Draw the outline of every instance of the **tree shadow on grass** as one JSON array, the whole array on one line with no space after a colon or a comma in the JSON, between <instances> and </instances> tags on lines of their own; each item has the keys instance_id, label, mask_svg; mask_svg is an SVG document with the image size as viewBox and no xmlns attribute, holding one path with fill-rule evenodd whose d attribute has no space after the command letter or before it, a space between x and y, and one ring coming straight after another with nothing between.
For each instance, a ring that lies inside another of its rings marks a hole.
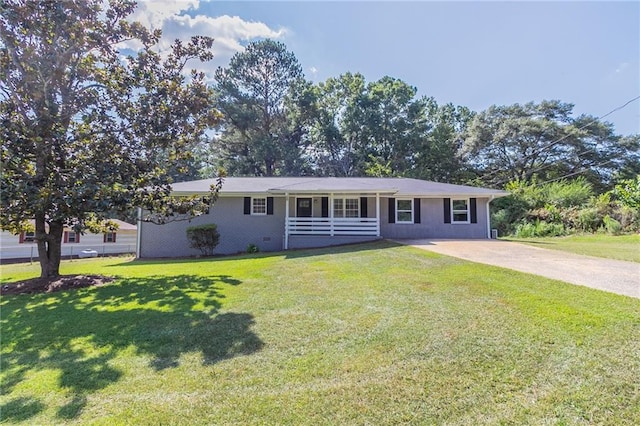
<instances>
[{"instance_id":1,"label":"tree shadow on grass","mask_svg":"<svg viewBox=\"0 0 640 426\"><path fill-rule=\"evenodd\" d=\"M288 259L304 258L318 256L341 254L350 254L394 248L403 246L404 245L391 240L383 239L379 239L368 242L352 243L312 248L291 249L282 251L262 252L248 254L244 253L224 255L217 255L199 258L191 257L157 258L151 258L133 259L127 262L115 264L109 266L121 268L128 266L134 266L160 264L208 263L223 262L231 260L236 261L244 260L251 261L258 259L276 257L282 257Z\"/></svg>"},{"instance_id":2,"label":"tree shadow on grass","mask_svg":"<svg viewBox=\"0 0 640 426\"><path fill-rule=\"evenodd\" d=\"M44 408L44 404L37 399L31 398L18 397L4 404L0 408L1 418L3 422L11 421L16 422L25 421L42 411Z\"/></svg>"},{"instance_id":3,"label":"tree shadow on grass","mask_svg":"<svg viewBox=\"0 0 640 426\"><path fill-rule=\"evenodd\" d=\"M254 320L252 315L245 313L219 313L224 286L241 284L230 276L203 277L188 275L123 279L109 286L45 295L4 297L2 303L2 323L3 345L0 369L2 373L2 394L7 395L28 376L53 370L59 373L58 385L68 393L70 401L58 409L58 419L74 419L80 415L85 405L87 396L122 379L123 372L110 363L121 351L133 349L138 355L150 357L149 365L157 371L178 366L182 354L195 352L202 354L203 364L209 365L232 357L254 353L262 348L263 342L251 330ZM2 419L18 419L30 417L45 409L34 394L32 398L17 398L2 406Z\"/></svg>"}]
</instances>

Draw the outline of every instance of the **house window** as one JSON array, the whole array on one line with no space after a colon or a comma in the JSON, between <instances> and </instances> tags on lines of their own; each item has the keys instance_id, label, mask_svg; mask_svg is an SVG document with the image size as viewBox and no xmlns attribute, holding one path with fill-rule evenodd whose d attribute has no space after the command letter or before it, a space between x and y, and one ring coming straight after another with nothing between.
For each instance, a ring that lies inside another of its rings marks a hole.
<instances>
[{"instance_id":1,"label":"house window","mask_svg":"<svg viewBox=\"0 0 640 426\"><path fill-rule=\"evenodd\" d=\"M336 198L333 201L334 210L333 208L333 216L339 218L356 218L360 216L359 199L357 198Z\"/></svg>"},{"instance_id":2,"label":"house window","mask_svg":"<svg viewBox=\"0 0 640 426\"><path fill-rule=\"evenodd\" d=\"M104 236L104 242L107 243L115 243L116 241L116 233L114 232L106 232Z\"/></svg>"},{"instance_id":3,"label":"house window","mask_svg":"<svg viewBox=\"0 0 640 426\"><path fill-rule=\"evenodd\" d=\"M267 202L266 198L252 198L251 209L251 214L254 215L266 215L267 213Z\"/></svg>"},{"instance_id":4,"label":"house window","mask_svg":"<svg viewBox=\"0 0 640 426\"><path fill-rule=\"evenodd\" d=\"M455 223L466 224L470 223L469 216L469 199L451 199L451 212L452 218L451 222L455 224Z\"/></svg>"},{"instance_id":5,"label":"house window","mask_svg":"<svg viewBox=\"0 0 640 426\"><path fill-rule=\"evenodd\" d=\"M33 243L35 240L35 232L24 232L22 237L20 241L20 243Z\"/></svg>"},{"instance_id":6,"label":"house window","mask_svg":"<svg viewBox=\"0 0 640 426\"><path fill-rule=\"evenodd\" d=\"M396 223L413 223L413 199L396 199Z\"/></svg>"},{"instance_id":7,"label":"house window","mask_svg":"<svg viewBox=\"0 0 640 426\"><path fill-rule=\"evenodd\" d=\"M79 242L79 239L77 233L73 231L68 231L67 238L67 243L75 243Z\"/></svg>"}]
</instances>

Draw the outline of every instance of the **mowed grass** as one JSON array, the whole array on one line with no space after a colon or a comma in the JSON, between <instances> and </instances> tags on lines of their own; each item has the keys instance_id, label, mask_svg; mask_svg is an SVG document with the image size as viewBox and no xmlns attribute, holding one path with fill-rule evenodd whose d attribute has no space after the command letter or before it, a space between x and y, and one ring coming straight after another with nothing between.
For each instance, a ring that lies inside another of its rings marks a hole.
<instances>
[{"instance_id":1,"label":"mowed grass","mask_svg":"<svg viewBox=\"0 0 640 426\"><path fill-rule=\"evenodd\" d=\"M173 424L177 425L224 424L573 424L640 425L640 300L602 292L493 267L484 266L386 242L336 248L204 260L142 261L107 259L65 262L62 273L98 273L119 277L115 283L101 287L53 294L2 297L1 306L2 348L0 413L4 422L36 424ZM35 267L11 265L1 267L3 282L37 274Z\"/></svg>"},{"instance_id":2,"label":"mowed grass","mask_svg":"<svg viewBox=\"0 0 640 426\"><path fill-rule=\"evenodd\" d=\"M534 245L539 247L570 252L585 255L635 262L640 262L640 234L615 236L603 234L584 234L582 235L574 235L563 237L533 238L506 238L509 240Z\"/></svg>"}]
</instances>

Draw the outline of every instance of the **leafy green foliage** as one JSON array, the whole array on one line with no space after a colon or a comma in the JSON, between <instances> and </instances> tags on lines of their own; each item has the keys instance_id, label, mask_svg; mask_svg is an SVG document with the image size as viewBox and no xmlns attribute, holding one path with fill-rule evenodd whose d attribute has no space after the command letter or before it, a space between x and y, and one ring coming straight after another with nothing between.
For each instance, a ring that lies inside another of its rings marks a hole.
<instances>
[{"instance_id":1,"label":"leafy green foliage","mask_svg":"<svg viewBox=\"0 0 640 426\"><path fill-rule=\"evenodd\" d=\"M551 182L542 186L542 200L547 203L559 208L565 208L585 205L594 194L591 184L584 177L579 177L573 180L564 180Z\"/></svg>"},{"instance_id":2,"label":"leafy green foliage","mask_svg":"<svg viewBox=\"0 0 640 426\"><path fill-rule=\"evenodd\" d=\"M284 168L285 160L291 156L300 157L303 141L302 134L289 114L293 108L288 108L289 104L296 103L297 96L304 97L301 93L304 86L302 70L294 54L288 51L284 44L271 40L249 43L244 51L233 55L227 68L218 68L215 74L218 106L223 113L222 134L219 141L221 159L225 168L233 175L243 175L270 176L295 172ZM295 92L294 88L301 88Z\"/></svg>"},{"instance_id":3,"label":"leafy green foliage","mask_svg":"<svg viewBox=\"0 0 640 426\"><path fill-rule=\"evenodd\" d=\"M521 223L516 227L515 236L520 238L541 237L545 237L560 236L565 234L565 230L562 223L550 223L537 219L534 223L526 222Z\"/></svg>"},{"instance_id":4,"label":"leafy green foliage","mask_svg":"<svg viewBox=\"0 0 640 426\"><path fill-rule=\"evenodd\" d=\"M572 117L573 105L556 101L544 101L540 103L515 104L510 106L494 106L476 115L467 130L462 153L468 163L477 165L476 170L480 179L486 184L501 186L509 181L520 180L529 181L536 177L540 180L556 179L572 174L579 173L600 190L610 186L615 174L622 170L630 171L640 167L640 136L623 137L615 134L612 125L590 116Z\"/></svg>"},{"instance_id":5,"label":"leafy green foliage","mask_svg":"<svg viewBox=\"0 0 640 426\"><path fill-rule=\"evenodd\" d=\"M213 107L212 91L205 83L203 74L194 71L185 77L185 64L191 60L210 61L212 38L195 36L187 43L175 42L167 53L154 48L160 36L160 31L149 31L140 24L126 19L136 6L136 2L128 0L71 0L62 2L6 0L1 3L0 36L0 128L2 175L1 179L0 223L2 227L15 230L26 221L35 219L35 233L43 276L57 276L63 227L72 226L79 230L88 229L94 215L101 219L115 212L129 211L139 206L158 213L172 202L162 203L169 195L172 177L180 174L191 155L189 147L199 139L205 130L217 122L219 114ZM142 47L131 55L119 50L121 43L134 41Z\"/></svg>"},{"instance_id":6,"label":"leafy green foliage","mask_svg":"<svg viewBox=\"0 0 640 426\"><path fill-rule=\"evenodd\" d=\"M512 181L506 187L512 195L493 201L492 206L492 226L499 230L500 235L514 234L519 237L534 237L555 236L577 231L584 232L596 232L602 228L614 234L638 229L638 225L640 213L611 199L611 193L606 193L595 196L591 183L584 178L580 177L573 180L562 180L538 185L535 180L529 183L522 181ZM609 218L606 224L605 217Z\"/></svg>"},{"instance_id":7,"label":"leafy green foliage","mask_svg":"<svg viewBox=\"0 0 640 426\"><path fill-rule=\"evenodd\" d=\"M622 231L622 226L620 222L613 218L608 215L606 215L603 219L604 229L605 227L606 232L612 235L619 235Z\"/></svg>"},{"instance_id":8,"label":"leafy green foliage","mask_svg":"<svg viewBox=\"0 0 640 426\"><path fill-rule=\"evenodd\" d=\"M633 179L624 180L617 184L613 190L613 194L627 207L640 210L640 174Z\"/></svg>"},{"instance_id":9,"label":"leafy green foliage","mask_svg":"<svg viewBox=\"0 0 640 426\"><path fill-rule=\"evenodd\" d=\"M208 256L213 255L215 249L219 243L220 235L215 224L206 224L204 225L192 226L187 228L186 233L191 247L200 250L203 255Z\"/></svg>"}]
</instances>

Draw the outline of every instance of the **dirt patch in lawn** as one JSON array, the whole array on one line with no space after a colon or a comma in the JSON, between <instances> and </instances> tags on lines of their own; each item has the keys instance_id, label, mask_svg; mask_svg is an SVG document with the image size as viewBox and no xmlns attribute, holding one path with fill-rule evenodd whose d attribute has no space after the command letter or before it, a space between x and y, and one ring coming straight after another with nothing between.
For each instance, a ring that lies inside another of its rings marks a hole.
<instances>
[{"instance_id":1,"label":"dirt patch in lawn","mask_svg":"<svg viewBox=\"0 0 640 426\"><path fill-rule=\"evenodd\" d=\"M37 278L20 281L13 283L0 286L0 294L4 295L15 294L26 294L49 293L66 290L95 286L100 286L109 283L115 278L98 275L70 275L66 276L61 276L53 278Z\"/></svg>"}]
</instances>

